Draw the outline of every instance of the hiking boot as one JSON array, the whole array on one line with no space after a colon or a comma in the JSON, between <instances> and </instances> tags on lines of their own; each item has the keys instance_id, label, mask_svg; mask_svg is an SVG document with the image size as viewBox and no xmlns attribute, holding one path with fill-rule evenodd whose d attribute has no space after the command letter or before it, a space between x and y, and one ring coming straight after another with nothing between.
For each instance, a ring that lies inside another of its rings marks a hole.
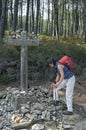
<instances>
[{"instance_id":1,"label":"hiking boot","mask_svg":"<svg viewBox=\"0 0 86 130\"><path fill-rule=\"evenodd\" d=\"M73 115L73 112L69 111L64 111L63 114L66 115Z\"/></svg>"}]
</instances>

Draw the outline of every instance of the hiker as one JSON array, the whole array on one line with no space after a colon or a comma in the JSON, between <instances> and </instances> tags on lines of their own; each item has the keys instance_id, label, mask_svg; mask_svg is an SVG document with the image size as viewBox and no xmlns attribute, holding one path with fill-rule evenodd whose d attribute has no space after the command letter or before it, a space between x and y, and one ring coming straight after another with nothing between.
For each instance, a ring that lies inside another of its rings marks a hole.
<instances>
[{"instance_id":1,"label":"hiker","mask_svg":"<svg viewBox=\"0 0 86 130\"><path fill-rule=\"evenodd\" d=\"M58 91L63 88L66 87L66 101L67 111L63 111L63 114L68 115L72 115L73 113L73 106L72 102L73 98L73 94L75 82L75 77L73 73L73 72L70 71L68 67L63 64L59 63L59 62L52 58L50 58L49 60L48 58L48 63L49 67L51 67L55 70L56 74L56 78L54 83L51 84L51 86L53 89L53 101L56 102L57 105L59 101L58 96Z\"/></svg>"}]
</instances>

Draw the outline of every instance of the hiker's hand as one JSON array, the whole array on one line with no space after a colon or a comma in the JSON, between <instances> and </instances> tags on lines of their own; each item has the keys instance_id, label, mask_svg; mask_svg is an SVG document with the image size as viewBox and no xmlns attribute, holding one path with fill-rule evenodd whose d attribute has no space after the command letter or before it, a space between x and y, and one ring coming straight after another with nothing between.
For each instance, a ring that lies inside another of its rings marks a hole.
<instances>
[{"instance_id":1,"label":"hiker's hand","mask_svg":"<svg viewBox=\"0 0 86 130\"><path fill-rule=\"evenodd\" d=\"M55 83L52 83L51 86L51 88L54 88Z\"/></svg>"},{"instance_id":2,"label":"hiker's hand","mask_svg":"<svg viewBox=\"0 0 86 130\"><path fill-rule=\"evenodd\" d=\"M51 88L56 88L56 84L54 83L52 83L51 86Z\"/></svg>"},{"instance_id":3,"label":"hiker's hand","mask_svg":"<svg viewBox=\"0 0 86 130\"><path fill-rule=\"evenodd\" d=\"M52 88L57 88L59 86L58 82L56 83L52 83Z\"/></svg>"}]
</instances>

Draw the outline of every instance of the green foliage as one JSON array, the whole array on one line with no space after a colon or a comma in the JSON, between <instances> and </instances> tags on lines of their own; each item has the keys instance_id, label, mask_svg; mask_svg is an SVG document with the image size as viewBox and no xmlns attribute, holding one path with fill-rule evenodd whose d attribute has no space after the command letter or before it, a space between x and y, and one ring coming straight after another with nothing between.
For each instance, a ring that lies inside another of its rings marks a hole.
<instances>
[{"instance_id":1,"label":"green foliage","mask_svg":"<svg viewBox=\"0 0 86 130\"><path fill-rule=\"evenodd\" d=\"M41 39L42 43L38 46L29 46L28 49L28 59L32 61L34 64L36 60L37 61L41 61L45 63L46 63L47 59L51 57L52 57L58 60L60 58L64 55L68 55L72 57L76 63L77 67L77 69L76 73L79 74L80 74L83 67L86 67L86 44L83 44L81 39L78 39L74 37L70 37L66 38L64 37L60 38L60 41L56 41L58 40L54 37L47 36L41 35L38 37ZM0 46L0 55L1 57L16 58L20 59L20 47L18 46L10 46L5 44Z\"/></svg>"},{"instance_id":2,"label":"green foliage","mask_svg":"<svg viewBox=\"0 0 86 130\"><path fill-rule=\"evenodd\" d=\"M6 38L7 37L10 35L11 31L7 30L6 29L4 34Z\"/></svg>"},{"instance_id":3,"label":"green foliage","mask_svg":"<svg viewBox=\"0 0 86 130\"><path fill-rule=\"evenodd\" d=\"M48 58L52 57L58 60L60 58L64 55L68 55L72 57L76 63L77 67L76 74L80 74L83 67L86 67L86 45L81 43L81 45L79 40L76 40L72 39L68 41L66 38L66 40L62 40L59 42L51 40L49 40L53 38L51 38L48 40L46 39L49 39L46 36L41 37L43 38L42 41L43 39L42 43L43 42L40 46L32 47L27 48L29 49L28 52L29 58L33 60L33 61L37 61L37 60L46 62ZM45 42L46 40L48 41L46 42Z\"/></svg>"},{"instance_id":4,"label":"green foliage","mask_svg":"<svg viewBox=\"0 0 86 130\"><path fill-rule=\"evenodd\" d=\"M52 36L40 35L39 38L42 42L52 42L50 41L55 42L57 41L57 38L54 36L50 37Z\"/></svg>"},{"instance_id":5,"label":"green foliage","mask_svg":"<svg viewBox=\"0 0 86 130\"><path fill-rule=\"evenodd\" d=\"M59 58L64 55L68 55L72 57L74 58L72 59L76 59L76 60L79 64L83 65L84 61L85 63L86 51L86 45L79 45L75 43L73 44L69 42L70 43L64 42L59 42L51 40L50 42L50 40L48 41L45 35L44 37L41 38L44 38L44 43L43 43L39 46L33 47L29 47L29 51L27 52L29 52L29 56L30 56L35 59L35 58L38 59L42 59L42 58L46 59L46 57L50 57ZM45 38L47 41L48 42L45 42Z\"/></svg>"},{"instance_id":6,"label":"green foliage","mask_svg":"<svg viewBox=\"0 0 86 130\"><path fill-rule=\"evenodd\" d=\"M9 82L9 77L5 74L1 75L0 76L0 84L5 84Z\"/></svg>"},{"instance_id":7,"label":"green foliage","mask_svg":"<svg viewBox=\"0 0 86 130\"><path fill-rule=\"evenodd\" d=\"M69 37L61 36L60 38L60 42L66 43L75 44L75 45L78 44L82 45L84 42L82 38L77 36L78 35L73 35L75 36L67 36Z\"/></svg>"},{"instance_id":8,"label":"green foliage","mask_svg":"<svg viewBox=\"0 0 86 130\"><path fill-rule=\"evenodd\" d=\"M0 49L0 57L10 57L14 58L12 57L18 58L19 56L19 51L16 49L19 47L15 47L10 45L10 46L5 44L1 44Z\"/></svg>"},{"instance_id":9,"label":"green foliage","mask_svg":"<svg viewBox=\"0 0 86 130\"><path fill-rule=\"evenodd\" d=\"M28 54L29 56L28 57L33 60L35 61L39 60L40 61L44 61L48 58L50 57L54 57L57 58L58 56L56 55L61 55L61 52L57 49L56 48L56 43L43 43L42 45L33 47L29 47L28 50Z\"/></svg>"}]
</instances>

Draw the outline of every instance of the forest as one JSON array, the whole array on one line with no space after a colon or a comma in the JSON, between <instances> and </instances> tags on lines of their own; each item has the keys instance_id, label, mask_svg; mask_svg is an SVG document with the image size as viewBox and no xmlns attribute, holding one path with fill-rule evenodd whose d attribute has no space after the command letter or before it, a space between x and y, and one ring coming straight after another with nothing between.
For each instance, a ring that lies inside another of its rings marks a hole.
<instances>
[{"instance_id":1,"label":"forest","mask_svg":"<svg viewBox=\"0 0 86 130\"><path fill-rule=\"evenodd\" d=\"M4 36L6 30L9 30L9 34L12 31L20 30L24 30L30 33L34 32L36 36L37 34L44 35L53 36L57 37L58 41L60 38L60 37L64 37L73 36L79 38L84 39L84 42L86 42L86 1L84 0L1 0L0 3L0 42Z\"/></svg>"}]
</instances>

